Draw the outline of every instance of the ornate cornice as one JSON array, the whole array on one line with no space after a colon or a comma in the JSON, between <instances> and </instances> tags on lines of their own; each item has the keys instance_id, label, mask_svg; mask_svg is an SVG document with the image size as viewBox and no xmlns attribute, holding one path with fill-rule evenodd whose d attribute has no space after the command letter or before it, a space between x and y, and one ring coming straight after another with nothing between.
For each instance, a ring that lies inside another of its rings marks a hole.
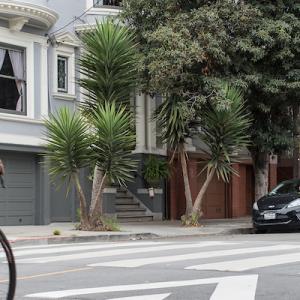
<instances>
[{"instance_id":1,"label":"ornate cornice","mask_svg":"<svg viewBox=\"0 0 300 300\"><path fill-rule=\"evenodd\" d=\"M0 14L8 19L13 18L22 17L35 22L43 28L47 29L54 25L58 19L58 14L55 12L45 7L32 4L13 0L8 1L4 1L0 0Z\"/></svg>"}]
</instances>

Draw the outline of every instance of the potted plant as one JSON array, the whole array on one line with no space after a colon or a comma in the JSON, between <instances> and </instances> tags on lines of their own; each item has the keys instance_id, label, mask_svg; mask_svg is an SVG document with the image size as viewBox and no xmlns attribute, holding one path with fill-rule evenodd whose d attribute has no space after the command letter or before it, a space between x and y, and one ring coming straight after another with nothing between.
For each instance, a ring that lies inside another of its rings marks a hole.
<instances>
[{"instance_id":1,"label":"potted plant","mask_svg":"<svg viewBox=\"0 0 300 300\"><path fill-rule=\"evenodd\" d=\"M155 188L159 187L160 180L165 179L169 177L169 169L167 161L157 158L156 156L150 155L146 161L145 160L143 175L148 185L149 197L153 198L155 194Z\"/></svg>"}]
</instances>

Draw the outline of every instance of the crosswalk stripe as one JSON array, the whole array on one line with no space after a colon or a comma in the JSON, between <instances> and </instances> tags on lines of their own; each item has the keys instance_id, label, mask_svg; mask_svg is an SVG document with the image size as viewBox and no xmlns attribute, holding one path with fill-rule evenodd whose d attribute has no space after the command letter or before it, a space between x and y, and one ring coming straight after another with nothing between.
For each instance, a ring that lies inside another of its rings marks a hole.
<instances>
[{"instance_id":1,"label":"crosswalk stripe","mask_svg":"<svg viewBox=\"0 0 300 300\"><path fill-rule=\"evenodd\" d=\"M43 244L37 245L19 246L13 246L13 243L12 245L12 249L15 251L19 250L32 249L49 248L62 247L66 246L70 246L70 243L64 243L60 244ZM98 244L100 243L94 242L86 242L84 243L76 243L76 245L93 245Z\"/></svg>"},{"instance_id":2,"label":"crosswalk stripe","mask_svg":"<svg viewBox=\"0 0 300 300\"><path fill-rule=\"evenodd\" d=\"M178 244L160 246L154 247L137 248L123 249L113 249L105 251L92 252L80 253L66 255L45 257L34 258L22 259L17 259L17 263L45 263L52 262L73 260L82 259L86 259L100 257L106 257L123 255L141 253L147 253L163 251L169 250L184 249L188 248L188 249L208 247L213 246L229 245L236 244L229 242L210 241L208 242L204 242L193 244L182 244L176 245Z\"/></svg>"},{"instance_id":3,"label":"crosswalk stripe","mask_svg":"<svg viewBox=\"0 0 300 300\"><path fill-rule=\"evenodd\" d=\"M142 291L145 290L162 289L184 287L201 285L212 284L218 284L210 299L211 300L254 300L256 290L258 275L243 275L241 276L233 276L210 278L188 280L160 282L126 285L108 286L92 288L88 288L68 290L61 290L31 294L24 296L28 298L57 299L67 297L73 297L82 295L99 294L117 292Z\"/></svg>"},{"instance_id":4,"label":"crosswalk stripe","mask_svg":"<svg viewBox=\"0 0 300 300\"><path fill-rule=\"evenodd\" d=\"M187 267L184 269L193 270L207 270L230 271L244 271L259 268L265 267L285 264L290 263L300 262L300 253L290 253L286 254L270 256L264 256L252 258L247 258L245 259L228 261L212 263L198 265Z\"/></svg>"},{"instance_id":5,"label":"crosswalk stripe","mask_svg":"<svg viewBox=\"0 0 300 300\"><path fill-rule=\"evenodd\" d=\"M151 264L160 263L175 262L196 259L210 258L217 257L237 255L254 253L275 251L288 250L299 249L300 245L277 245L273 246L260 247L248 248L243 248L224 250L211 251L205 252L186 254L181 255L163 256L146 258L112 261L101 263L96 263L90 264L87 266L96 267L124 267L129 268L138 267Z\"/></svg>"},{"instance_id":6,"label":"crosswalk stripe","mask_svg":"<svg viewBox=\"0 0 300 300\"><path fill-rule=\"evenodd\" d=\"M160 294L144 295L140 296L126 297L118 298L108 299L111 300L163 300L170 296L171 294L172 293L169 293L165 294Z\"/></svg>"},{"instance_id":7,"label":"crosswalk stripe","mask_svg":"<svg viewBox=\"0 0 300 300\"><path fill-rule=\"evenodd\" d=\"M29 255L54 253L59 254L57 253L72 252L90 250L104 249L111 248L120 248L124 247L141 246L149 246L162 245L169 244L171 243L163 242L142 242L138 243L130 242L129 243L109 244L103 244L83 245L79 246L75 245L69 245L65 247L40 249L31 249L19 250L14 250L14 256L16 257ZM4 257L4 253L0 253L0 257Z\"/></svg>"}]
</instances>

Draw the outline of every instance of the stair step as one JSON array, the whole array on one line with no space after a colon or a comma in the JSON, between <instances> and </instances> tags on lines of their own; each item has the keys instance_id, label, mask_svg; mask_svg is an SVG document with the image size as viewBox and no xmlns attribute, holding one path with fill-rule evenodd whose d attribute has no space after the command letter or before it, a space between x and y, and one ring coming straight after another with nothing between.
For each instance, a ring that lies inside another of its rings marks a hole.
<instances>
[{"instance_id":1,"label":"stair step","mask_svg":"<svg viewBox=\"0 0 300 300\"><path fill-rule=\"evenodd\" d=\"M146 211L145 209L138 206L129 207L117 206L116 209L117 212L130 212L135 211L133 212L138 211L144 212Z\"/></svg>"},{"instance_id":2,"label":"stair step","mask_svg":"<svg viewBox=\"0 0 300 300\"><path fill-rule=\"evenodd\" d=\"M116 200L115 204L118 205L137 205L135 204L139 205L137 202L132 199L132 200L121 201L117 200Z\"/></svg>"},{"instance_id":3,"label":"stair step","mask_svg":"<svg viewBox=\"0 0 300 300\"><path fill-rule=\"evenodd\" d=\"M136 217L143 216L141 217L145 216L146 210L141 210L143 211L127 211L117 212L117 217Z\"/></svg>"},{"instance_id":4,"label":"stair step","mask_svg":"<svg viewBox=\"0 0 300 300\"><path fill-rule=\"evenodd\" d=\"M117 204L116 202L116 208L125 209L129 209L129 210L131 209L140 208L140 207L139 203L133 203L127 204L129 203L119 203Z\"/></svg>"},{"instance_id":5,"label":"stair step","mask_svg":"<svg viewBox=\"0 0 300 300\"><path fill-rule=\"evenodd\" d=\"M153 216L149 216L145 215L143 216L118 216L118 218L117 218L119 222L142 222L153 221Z\"/></svg>"},{"instance_id":6,"label":"stair step","mask_svg":"<svg viewBox=\"0 0 300 300\"><path fill-rule=\"evenodd\" d=\"M133 199L133 197L129 195L116 195L116 199Z\"/></svg>"},{"instance_id":7,"label":"stair step","mask_svg":"<svg viewBox=\"0 0 300 300\"><path fill-rule=\"evenodd\" d=\"M117 194L126 194L129 192L126 190L119 190L118 189Z\"/></svg>"}]
</instances>

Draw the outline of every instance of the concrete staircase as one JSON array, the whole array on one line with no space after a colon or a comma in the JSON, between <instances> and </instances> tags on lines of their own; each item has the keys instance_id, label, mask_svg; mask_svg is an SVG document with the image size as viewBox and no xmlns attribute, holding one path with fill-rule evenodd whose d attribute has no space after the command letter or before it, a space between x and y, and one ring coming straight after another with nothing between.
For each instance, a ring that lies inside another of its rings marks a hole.
<instances>
[{"instance_id":1,"label":"concrete staircase","mask_svg":"<svg viewBox=\"0 0 300 300\"><path fill-rule=\"evenodd\" d=\"M116 197L116 212L117 220L120 222L142 222L153 221L153 215L152 215L148 213L146 208L142 207L142 206L139 201L132 196L127 190L123 189L118 189Z\"/></svg>"}]
</instances>

